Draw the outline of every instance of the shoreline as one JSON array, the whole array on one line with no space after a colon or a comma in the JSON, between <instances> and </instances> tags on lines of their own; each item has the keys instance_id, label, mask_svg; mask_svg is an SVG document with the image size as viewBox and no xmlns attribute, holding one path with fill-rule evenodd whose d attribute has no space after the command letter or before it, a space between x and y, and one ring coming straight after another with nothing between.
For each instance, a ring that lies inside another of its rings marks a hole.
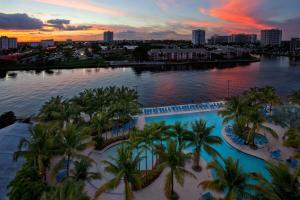
<instances>
[{"instance_id":1,"label":"shoreline","mask_svg":"<svg viewBox=\"0 0 300 200\"><path fill-rule=\"evenodd\" d=\"M91 65L92 66L86 65L88 66L82 65L84 66L78 65L79 66L74 65L70 66L21 66L15 67L17 66L9 67L2 67L1 66L0 71L14 71L35 70L43 70L62 69L66 69L97 68L118 68L123 67L127 68L134 67L144 68L151 67L156 68L154 67L173 66L195 65L199 65L220 64L246 64L256 62L260 62L260 58L254 58L250 59L245 59L229 60L225 60L203 61L197 61L175 62L141 62L137 62L127 63L127 62L112 64L102 64L97 66ZM207 69L208 67L208 66L199 66L199 68ZM213 67L209 67L210 68L215 68Z\"/></svg>"}]
</instances>

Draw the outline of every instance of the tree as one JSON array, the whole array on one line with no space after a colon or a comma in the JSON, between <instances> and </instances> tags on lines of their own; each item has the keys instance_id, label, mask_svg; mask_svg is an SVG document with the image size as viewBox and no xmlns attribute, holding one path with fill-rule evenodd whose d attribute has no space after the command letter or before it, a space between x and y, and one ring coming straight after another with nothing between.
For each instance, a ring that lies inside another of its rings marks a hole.
<instances>
[{"instance_id":1,"label":"tree","mask_svg":"<svg viewBox=\"0 0 300 200\"><path fill-rule=\"evenodd\" d=\"M172 140L168 140L166 150L160 149L157 150L157 155L158 153L160 158L160 162L158 166L158 170L159 169L169 168L169 171L166 176L164 189L166 197L170 198L171 199L178 199L178 195L177 194L174 190L174 177L178 183L182 186L183 186L184 182L184 178L185 176L189 176L195 178L195 176L189 171L185 169L185 164L188 159L190 159L190 154L185 154L183 153L181 148L176 141Z\"/></svg>"},{"instance_id":2,"label":"tree","mask_svg":"<svg viewBox=\"0 0 300 200\"><path fill-rule=\"evenodd\" d=\"M201 171L201 167L199 163L200 161L200 155L202 150L204 150L208 153L213 156L217 156L220 154L211 146L213 145L220 144L222 143L222 139L220 137L212 135L212 131L214 128L214 126L209 126L209 128L204 120L200 120L193 123L192 124L192 132L189 134L188 139L189 142L187 146L193 148L193 169L196 171Z\"/></svg>"},{"instance_id":3,"label":"tree","mask_svg":"<svg viewBox=\"0 0 300 200\"><path fill-rule=\"evenodd\" d=\"M262 92L262 97L263 101L267 104L269 104L270 110L271 113L272 111L272 109L274 105L278 105L281 101L279 96L276 93L274 88L270 86L266 86L266 87L260 89L261 94Z\"/></svg>"},{"instance_id":4,"label":"tree","mask_svg":"<svg viewBox=\"0 0 300 200\"><path fill-rule=\"evenodd\" d=\"M38 173L34 167L32 161L27 161L17 173L13 180L9 183L8 187L9 191L8 194L7 194L10 200L25 200L40 199L41 196L44 191L47 190L47 184L43 182L42 178Z\"/></svg>"},{"instance_id":5,"label":"tree","mask_svg":"<svg viewBox=\"0 0 300 200\"><path fill-rule=\"evenodd\" d=\"M81 161L75 161L74 164L74 169L71 169L71 175L70 177L74 179L76 181L89 181L95 179L101 179L101 174L98 172L90 172L89 170L92 165L92 163L90 160L84 159L79 160Z\"/></svg>"},{"instance_id":6,"label":"tree","mask_svg":"<svg viewBox=\"0 0 300 200\"><path fill-rule=\"evenodd\" d=\"M85 185L83 181L76 181L76 182L70 179L66 179L63 183L59 184L54 187L49 191L48 192L44 192L41 198L41 200L75 200L73 199L80 200L88 200L90 199L87 194L84 190L84 187Z\"/></svg>"},{"instance_id":7,"label":"tree","mask_svg":"<svg viewBox=\"0 0 300 200\"><path fill-rule=\"evenodd\" d=\"M54 166L51 176L54 177L54 176L57 172L63 165L65 158L67 162L67 168L66 166L67 173L67 177L69 177L70 161L74 158L83 159L87 159L91 160L92 159L80 153L90 147L94 147L94 143L85 131L84 129L80 129L80 128L73 124L67 124L66 128L59 131L55 138L55 141L57 145L57 152L59 155L63 155L59 162Z\"/></svg>"},{"instance_id":8,"label":"tree","mask_svg":"<svg viewBox=\"0 0 300 200\"><path fill-rule=\"evenodd\" d=\"M224 193L224 200L240 200L255 199L255 195L256 187L254 183L251 183L257 175L254 173L248 173L244 172L238 160L234 161L232 157L228 157L227 159L222 159L224 164L220 163L218 160L214 160L208 163L207 169L213 170L216 174L216 178L213 180L207 180L200 182L200 186L204 189L209 189L218 192Z\"/></svg>"},{"instance_id":9,"label":"tree","mask_svg":"<svg viewBox=\"0 0 300 200\"><path fill-rule=\"evenodd\" d=\"M223 109L218 112L223 118L224 116L223 123L226 123L232 120L238 120L239 118L243 113L243 109L245 106L245 102L243 98L238 96L232 96L234 97L230 97L230 98L225 104L225 108Z\"/></svg>"},{"instance_id":10,"label":"tree","mask_svg":"<svg viewBox=\"0 0 300 200\"><path fill-rule=\"evenodd\" d=\"M177 139L177 141L179 145L180 146L184 147L185 141L188 137L190 133L186 128L187 127L180 122L176 122L172 127L172 131L171 135L175 136Z\"/></svg>"},{"instance_id":11,"label":"tree","mask_svg":"<svg viewBox=\"0 0 300 200\"><path fill-rule=\"evenodd\" d=\"M289 128L287 132L284 135L284 143L283 143L285 146L294 148L299 149L300 147L300 123ZM300 153L298 152L294 155L298 158L300 158Z\"/></svg>"},{"instance_id":12,"label":"tree","mask_svg":"<svg viewBox=\"0 0 300 200\"><path fill-rule=\"evenodd\" d=\"M114 175L114 178L113 178L103 185L97 190L95 194L95 198L99 197L105 191L113 189L119 186L121 181L123 180L124 182L125 199L128 200L132 200L133 198L132 185L135 185L140 186L141 184L141 180L140 173L138 169L138 163L139 163L141 159L140 154L138 154L134 156L132 149L130 148L126 145L125 145L118 149L117 153L117 157L115 157L111 158L111 162L110 160L105 160L102 162L106 165L105 170L106 171Z\"/></svg>"},{"instance_id":13,"label":"tree","mask_svg":"<svg viewBox=\"0 0 300 200\"><path fill-rule=\"evenodd\" d=\"M267 163L267 169L269 172L271 176L271 180L270 182L263 177L258 175L257 174L256 178L259 182L260 183L256 185L258 190L263 196L266 200L291 200L300 199L300 184L299 179L300 171L299 169L293 172L288 168L288 166L282 163L276 164L271 163Z\"/></svg>"},{"instance_id":14,"label":"tree","mask_svg":"<svg viewBox=\"0 0 300 200\"><path fill-rule=\"evenodd\" d=\"M38 124L32 128L31 131L31 139L26 139L24 138L20 141L18 149L20 149L14 153L14 159L16 160L20 157L24 157L28 160L32 160L33 162L33 167L42 178L46 181L46 169L49 168L50 160L51 158L54 154L54 149L53 136L51 132L52 128L51 125Z\"/></svg>"},{"instance_id":15,"label":"tree","mask_svg":"<svg viewBox=\"0 0 300 200\"><path fill-rule=\"evenodd\" d=\"M295 91L290 95L289 96L289 101L296 104L300 105L300 90L296 91Z\"/></svg>"},{"instance_id":16,"label":"tree","mask_svg":"<svg viewBox=\"0 0 300 200\"><path fill-rule=\"evenodd\" d=\"M278 136L276 132L271 128L264 125L263 123L266 122L266 118L264 117L262 113L257 110L255 111L250 111L249 114L248 118L250 123L251 123L251 126L248 132L247 139L247 143L251 145L255 145L254 142L254 138L256 133L263 130L264 131L271 134L273 137L278 138Z\"/></svg>"}]
</instances>

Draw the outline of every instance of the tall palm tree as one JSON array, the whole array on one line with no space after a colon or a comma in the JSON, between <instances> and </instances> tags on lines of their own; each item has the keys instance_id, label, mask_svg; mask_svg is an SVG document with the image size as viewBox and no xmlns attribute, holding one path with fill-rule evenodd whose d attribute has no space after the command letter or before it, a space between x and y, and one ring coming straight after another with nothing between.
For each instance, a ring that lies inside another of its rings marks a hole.
<instances>
[{"instance_id":1,"label":"tall palm tree","mask_svg":"<svg viewBox=\"0 0 300 200\"><path fill-rule=\"evenodd\" d=\"M38 174L43 177L44 180L46 180L46 169L49 168L50 162L51 157L52 157L54 152L52 151L54 147L53 138L53 136L51 132L51 125L38 124L32 128L31 131L31 137L30 139L26 139L24 138L20 141L18 149L19 150L14 153L14 159L16 160L20 157L24 157L28 160L32 160L34 169L37 170Z\"/></svg>"},{"instance_id":2,"label":"tall palm tree","mask_svg":"<svg viewBox=\"0 0 300 200\"><path fill-rule=\"evenodd\" d=\"M264 125L263 123L266 122L266 119L262 113L257 110L255 110L249 112L248 119L251 124L250 130L248 132L247 139L247 143L251 145L255 145L254 142L254 138L256 133L260 131L264 131L272 135L273 137L278 138L278 136L276 132L271 128Z\"/></svg>"},{"instance_id":3,"label":"tall palm tree","mask_svg":"<svg viewBox=\"0 0 300 200\"><path fill-rule=\"evenodd\" d=\"M92 126L95 131L96 131L97 135L98 136L102 136L103 133L109 129L112 125L112 123L108 114L109 113L99 112L95 114L92 119ZM105 137L107 140L107 133Z\"/></svg>"},{"instance_id":4,"label":"tall palm tree","mask_svg":"<svg viewBox=\"0 0 300 200\"><path fill-rule=\"evenodd\" d=\"M289 101L296 104L300 105L300 90L296 91L295 91L290 95L289 96Z\"/></svg>"},{"instance_id":5,"label":"tall palm tree","mask_svg":"<svg viewBox=\"0 0 300 200\"><path fill-rule=\"evenodd\" d=\"M263 177L261 176L257 176L256 178L258 179L259 183L257 186L258 191L263 195L266 200L291 200L300 199L300 180L299 182L300 170L298 169L293 172L288 168L288 166L282 163L276 164L271 163L267 163L267 171L268 169L270 176L271 174L271 180L270 182Z\"/></svg>"},{"instance_id":6,"label":"tall palm tree","mask_svg":"<svg viewBox=\"0 0 300 200\"><path fill-rule=\"evenodd\" d=\"M152 168L153 166L153 158L154 154L153 152L154 148L153 143L153 132L156 132L157 130L156 128L155 130L155 125L151 124L144 126L144 130L140 131L136 131L136 133L134 137L134 139L138 144L138 148L143 150L144 151L146 170L146 177L147 179L148 161L148 152L151 151L152 151Z\"/></svg>"},{"instance_id":7,"label":"tall palm tree","mask_svg":"<svg viewBox=\"0 0 300 200\"><path fill-rule=\"evenodd\" d=\"M95 179L101 179L101 174L98 172L90 172L89 170L92 165L92 163L90 160L84 159L80 159L82 160L76 161L74 163L74 169L71 169L71 175L70 177L77 181L81 180L84 181L89 181Z\"/></svg>"},{"instance_id":8,"label":"tall palm tree","mask_svg":"<svg viewBox=\"0 0 300 200\"><path fill-rule=\"evenodd\" d=\"M221 159L225 164L220 163L218 160L214 160L208 163L207 168L214 171L216 174L216 178L213 180L207 180L200 182L200 186L204 189L209 189L218 192L224 193L224 200L240 200L255 199L256 184L252 183L254 179L257 175L254 173L248 173L244 172L238 160L234 161L232 157L228 157L227 159Z\"/></svg>"},{"instance_id":9,"label":"tall palm tree","mask_svg":"<svg viewBox=\"0 0 300 200\"><path fill-rule=\"evenodd\" d=\"M132 187L133 185L140 186L141 184L141 179L140 172L138 169L138 163L140 162L141 158L140 154L138 154L134 156L132 149L130 148L126 145L125 145L118 149L117 153L117 157L112 157L111 160L105 160L102 162L106 165L105 170L106 171L114 175L114 178L113 178L103 185L97 190L95 194L95 198L99 197L105 191L113 189L119 186L122 180L124 182L125 200L131 200L134 198L133 195Z\"/></svg>"},{"instance_id":10,"label":"tall palm tree","mask_svg":"<svg viewBox=\"0 0 300 200\"><path fill-rule=\"evenodd\" d=\"M52 178L63 165L65 158L67 162L66 165L67 177L69 177L70 165L70 161L74 158L91 160L90 158L82 154L82 151L86 150L87 148L95 146L94 145L94 141L92 141L90 136L86 133L84 129L79 129L76 125L72 124L67 124L66 128L65 129L61 129L58 133L55 138L55 143L56 141L57 148L56 152L60 155L63 155L59 162L55 165L51 174Z\"/></svg>"},{"instance_id":11,"label":"tall palm tree","mask_svg":"<svg viewBox=\"0 0 300 200\"><path fill-rule=\"evenodd\" d=\"M208 153L213 156L217 156L220 154L211 146L213 145L220 144L222 143L222 139L220 137L212 135L212 131L214 128L214 126L207 126L207 124L204 120L200 120L193 123L192 124L192 132L189 134L188 139L189 142L187 146L193 148L193 169L197 171L201 171L201 167L199 163L200 161L200 155L202 150L204 150Z\"/></svg>"},{"instance_id":12,"label":"tall palm tree","mask_svg":"<svg viewBox=\"0 0 300 200\"><path fill-rule=\"evenodd\" d=\"M186 125L185 125L180 122L176 122L171 128L172 128L171 131L173 132L171 132L174 137L176 137L178 144L184 148L185 140L187 140L188 137L190 133L186 128Z\"/></svg>"},{"instance_id":13,"label":"tall palm tree","mask_svg":"<svg viewBox=\"0 0 300 200\"><path fill-rule=\"evenodd\" d=\"M219 111L218 114L224 117L223 122L224 123L226 123L232 120L238 120L239 118L243 113L243 109L245 106L245 101L242 97L238 96L232 96L234 97L230 97L228 101L225 104L225 105L224 109Z\"/></svg>"},{"instance_id":14,"label":"tall palm tree","mask_svg":"<svg viewBox=\"0 0 300 200\"><path fill-rule=\"evenodd\" d=\"M87 194L84 190L85 185L83 181L76 181L76 182L70 179L68 179L63 182L63 183L57 185L49 191L44 193L41 198L41 200L74 200L72 199L81 200L88 200L90 199Z\"/></svg>"},{"instance_id":15,"label":"tall palm tree","mask_svg":"<svg viewBox=\"0 0 300 200\"><path fill-rule=\"evenodd\" d=\"M174 190L174 177L178 183L182 186L183 186L184 182L184 178L185 176L189 176L195 178L195 175L189 171L185 169L185 164L188 159L190 159L190 154L185 154L183 153L181 148L175 140L168 140L166 150L162 149L158 149L157 152L159 154L160 158L160 162L158 166L159 169L169 168L169 171L166 176L164 189L166 197L170 198L171 199L178 199L178 196Z\"/></svg>"}]
</instances>

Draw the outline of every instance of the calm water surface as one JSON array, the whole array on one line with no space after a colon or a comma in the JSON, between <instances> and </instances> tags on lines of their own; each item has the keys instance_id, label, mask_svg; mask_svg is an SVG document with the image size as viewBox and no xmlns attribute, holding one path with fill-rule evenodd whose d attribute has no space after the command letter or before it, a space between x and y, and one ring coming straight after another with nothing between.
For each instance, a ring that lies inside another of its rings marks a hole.
<instances>
[{"instance_id":1,"label":"calm water surface","mask_svg":"<svg viewBox=\"0 0 300 200\"><path fill-rule=\"evenodd\" d=\"M166 105L217 100L223 99L227 96L228 80L230 80L230 95L234 94L238 94L249 87L270 85L276 88L279 94L286 97L293 90L300 89L300 62L292 61L285 57L263 57L261 62L253 63L247 65L229 66L229 68L221 69L201 70L187 67L173 68L165 68L153 70L144 70L132 68L92 69L54 70L50 72L24 71L19 71L15 77L1 71L0 78L0 113L12 110L19 116L24 116L37 113L43 103L53 96L61 95L67 98L71 97L83 90L87 88L93 88L114 85L123 85L138 89L140 97L140 102L145 106L151 106Z\"/></svg>"}]
</instances>

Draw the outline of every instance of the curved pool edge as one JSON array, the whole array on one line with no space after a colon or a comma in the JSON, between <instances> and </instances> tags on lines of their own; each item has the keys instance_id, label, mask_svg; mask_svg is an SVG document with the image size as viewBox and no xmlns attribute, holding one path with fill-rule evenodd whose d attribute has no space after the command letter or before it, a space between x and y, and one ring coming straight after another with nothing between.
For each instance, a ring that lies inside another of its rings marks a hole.
<instances>
[{"instance_id":1,"label":"curved pool edge","mask_svg":"<svg viewBox=\"0 0 300 200\"><path fill-rule=\"evenodd\" d=\"M260 152L256 152L259 150L253 150L249 148L245 149L242 148L236 144L231 141L226 134L225 127L223 127L221 131L221 135L225 142L231 146L231 147L236 149L236 150L246 154L257 158L266 162L268 162L272 159L271 158L266 156L262 151L261 153L263 154L256 154ZM247 147L249 146L244 146Z\"/></svg>"}]
</instances>

